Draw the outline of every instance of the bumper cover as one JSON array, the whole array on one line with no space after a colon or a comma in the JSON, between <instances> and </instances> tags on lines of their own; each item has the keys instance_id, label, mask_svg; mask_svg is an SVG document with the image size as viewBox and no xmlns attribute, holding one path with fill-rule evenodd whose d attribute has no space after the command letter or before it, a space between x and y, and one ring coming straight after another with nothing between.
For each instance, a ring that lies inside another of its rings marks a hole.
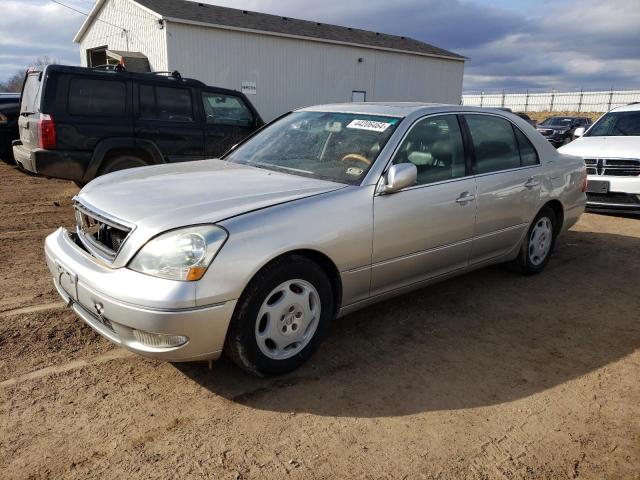
<instances>
[{"instance_id":1,"label":"bumper cover","mask_svg":"<svg viewBox=\"0 0 640 480\"><path fill-rule=\"evenodd\" d=\"M157 291L158 279L123 268L113 269L97 264L76 244L66 230L59 229L47 238L45 245L46 260L56 288L63 299L89 326L114 343L141 355L161 360L174 362L216 359L220 356L224 343L228 326L236 304L234 300L204 307L184 307L184 301L176 303L181 307L170 307L176 300L173 296L162 308L145 306L142 299L135 303L121 301L117 299L118 292L106 291L98 285L115 285L120 275L124 284L131 285L131 275L136 275L135 288L141 297ZM156 347L141 343L134 336L134 330L158 334L186 336L188 340L182 345L174 347ZM170 285L186 283L162 280ZM150 303L158 304L158 298L152 298ZM190 295L190 290L181 289L185 293Z\"/></svg>"},{"instance_id":2,"label":"bumper cover","mask_svg":"<svg viewBox=\"0 0 640 480\"><path fill-rule=\"evenodd\" d=\"M86 171L90 163L92 156L91 152L83 152L58 150L30 149L24 146L21 141L13 141L13 152L15 160L23 169L36 174L48 177L79 181L83 180Z\"/></svg>"},{"instance_id":3,"label":"bumper cover","mask_svg":"<svg viewBox=\"0 0 640 480\"><path fill-rule=\"evenodd\" d=\"M589 175L587 181L603 181L608 183L608 192L600 194L587 193L587 210L609 213L617 213L640 214L640 176L634 177L615 176Z\"/></svg>"}]
</instances>

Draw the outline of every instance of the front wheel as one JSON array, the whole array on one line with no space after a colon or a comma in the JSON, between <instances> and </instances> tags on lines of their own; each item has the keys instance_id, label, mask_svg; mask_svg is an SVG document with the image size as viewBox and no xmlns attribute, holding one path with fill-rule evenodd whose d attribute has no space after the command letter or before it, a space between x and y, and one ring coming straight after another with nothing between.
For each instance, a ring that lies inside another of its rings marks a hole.
<instances>
[{"instance_id":1,"label":"front wheel","mask_svg":"<svg viewBox=\"0 0 640 480\"><path fill-rule=\"evenodd\" d=\"M316 350L327 331L334 314L334 298L329 278L317 264L304 257L293 255L275 261L267 266L256 275L240 298L230 325L225 348L226 354L241 368L258 375L281 374L295 369L304 363Z\"/></svg>"},{"instance_id":2,"label":"front wheel","mask_svg":"<svg viewBox=\"0 0 640 480\"><path fill-rule=\"evenodd\" d=\"M512 262L511 266L520 273L529 274L535 274L541 272L546 266L552 253L555 243L557 229L556 216L553 210L549 207L545 205L539 212L532 223L521 247L518 257Z\"/></svg>"}]
</instances>

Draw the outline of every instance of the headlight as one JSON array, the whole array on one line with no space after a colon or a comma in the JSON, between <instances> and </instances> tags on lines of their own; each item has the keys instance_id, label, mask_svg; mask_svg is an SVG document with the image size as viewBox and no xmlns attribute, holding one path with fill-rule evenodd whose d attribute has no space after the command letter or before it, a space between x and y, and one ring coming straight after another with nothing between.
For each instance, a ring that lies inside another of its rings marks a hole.
<instances>
[{"instance_id":1,"label":"headlight","mask_svg":"<svg viewBox=\"0 0 640 480\"><path fill-rule=\"evenodd\" d=\"M160 235L151 240L140 250L129 264L128 268L149 275L173 280L190 281L199 280L204 274L209 265L226 240L228 235L224 229L213 225L202 225L175 230Z\"/></svg>"}]
</instances>

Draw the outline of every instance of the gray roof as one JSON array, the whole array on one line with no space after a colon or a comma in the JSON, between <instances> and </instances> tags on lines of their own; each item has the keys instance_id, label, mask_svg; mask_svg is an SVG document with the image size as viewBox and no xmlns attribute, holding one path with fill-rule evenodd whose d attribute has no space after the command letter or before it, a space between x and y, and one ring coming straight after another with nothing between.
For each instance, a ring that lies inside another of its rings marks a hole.
<instances>
[{"instance_id":1,"label":"gray roof","mask_svg":"<svg viewBox=\"0 0 640 480\"><path fill-rule=\"evenodd\" d=\"M270 32L352 44L432 55L464 60L463 56L408 37L391 35L359 29L285 17L182 0L135 0L141 5L163 16L182 20L245 29Z\"/></svg>"}]
</instances>

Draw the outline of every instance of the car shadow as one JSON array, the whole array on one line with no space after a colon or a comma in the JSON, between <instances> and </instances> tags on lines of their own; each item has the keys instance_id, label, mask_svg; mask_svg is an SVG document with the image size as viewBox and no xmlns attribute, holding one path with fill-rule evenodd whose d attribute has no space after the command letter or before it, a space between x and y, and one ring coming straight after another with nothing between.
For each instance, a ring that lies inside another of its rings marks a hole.
<instances>
[{"instance_id":1,"label":"car shadow","mask_svg":"<svg viewBox=\"0 0 640 480\"><path fill-rule=\"evenodd\" d=\"M408 415L420 412L478 407L513 401L557 386L602 367L631 353L640 346L640 296L637 291L640 268L640 238L616 235L571 231L560 237L555 254L544 273L534 276L518 276L498 266L477 271L367 308L336 321L329 336L309 362L296 371L278 378L253 378L223 358L211 370L203 363L175 365L182 373L213 393L243 405L264 410L346 417L375 417Z\"/></svg>"}]
</instances>

